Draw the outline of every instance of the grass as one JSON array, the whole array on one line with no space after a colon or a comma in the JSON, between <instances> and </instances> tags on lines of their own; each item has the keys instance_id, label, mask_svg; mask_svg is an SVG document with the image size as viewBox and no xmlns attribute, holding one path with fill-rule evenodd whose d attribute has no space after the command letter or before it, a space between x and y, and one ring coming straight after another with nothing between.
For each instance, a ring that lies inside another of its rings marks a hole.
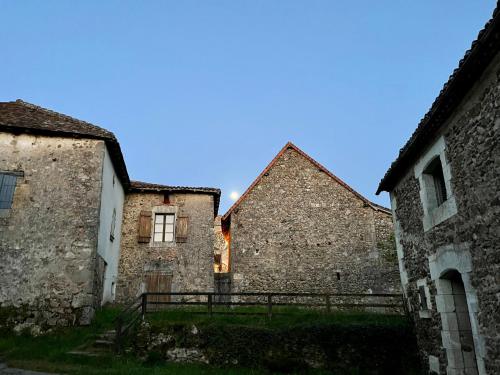
<instances>
[{"instance_id":1,"label":"grass","mask_svg":"<svg viewBox=\"0 0 500 375\"><path fill-rule=\"evenodd\" d=\"M68 352L92 343L98 334L113 328L113 321L119 310L115 308L108 308L99 311L91 326L85 327L59 328L50 333L37 337L1 332L0 337L0 360L6 362L9 366L41 371L71 374L174 374L184 375L193 374L248 375L268 373L262 370L242 368L219 368L206 365L177 364L154 361L143 361L131 355L115 356L110 353L106 353L99 357L85 357L68 354ZM405 324L403 317L361 313L344 313L326 314L312 311L283 309L277 312L286 314L276 314L270 322L265 315L215 315L211 318L200 311L188 312L179 310L155 312L148 315L148 319L154 327L170 324L206 324L264 326L272 328L287 327L311 323L362 324L382 324L397 325ZM249 313L263 312L260 309L243 308L235 311ZM313 371L312 374L325 374L328 372Z\"/></svg>"},{"instance_id":2,"label":"grass","mask_svg":"<svg viewBox=\"0 0 500 375\"><path fill-rule=\"evenodd\" d=\"M85 327L61 328L43 336L33 337L25 334L19 335L3 332L0 336L0 358L10 366L33 370L80 375L91 374L163 374L205 374L209 375L214 374L234 375L239 374L259 374L255 370L245 369L219 369L208 366L158 363L150 363L142 361L130 355L115 356L110 353L97 357L85 357L68 354L68 352L89 344L93 342L97 334L113 328L113 319L117 316L118 309L103 309L96 316L92 325Z\"/></svg>"},{"instance_id":3,"label":"grass","mask_svg":"<svg viewBox=\"0 0 500 375\"><path fill-rule=\"evenodd\" d=\"M228 325L243 325L264 327L271 328L287 328L312 324L360 325L363 324L400 326L409 324L403 316L382 314L357 311L345 311L332 313L328 314L320 310L303 309L290 307L274 307L272 319L268 320L266 309L261 307L250 307L222 308L214 309L213 317L209 317L204 308L184 310L179 309L167 310L149 313L148 320L152 325L161 327L166 324L199 324L203 325L207 324Z\"/></svg>"}]
</instances>

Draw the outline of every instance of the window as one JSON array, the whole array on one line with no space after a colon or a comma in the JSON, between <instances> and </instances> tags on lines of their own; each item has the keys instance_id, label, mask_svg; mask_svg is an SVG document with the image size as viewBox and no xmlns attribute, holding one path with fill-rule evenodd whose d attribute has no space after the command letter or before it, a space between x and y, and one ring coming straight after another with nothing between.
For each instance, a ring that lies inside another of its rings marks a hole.
<instances>
[{"instance_id":1,"label":"window","mask_svg":"<svg viewBox=\"0 0 500 375\"><path fill-rule=\"evenodd\" d=\"M427 299L426 295L425 286L424 285L420 285L418 288L419 293L420 305L420 310L424 311L428 310Z\"/></svg>"},{"instance_id":2,"label":"window","mask_svg":"<svg viewBox=\"0 0 500 375\"><path fill-rule=\"evenodd\" d=\"M453 194L452 177L452 172L450 164L446 156L446 146L444 137L440 136L427 150L419 159L414 167L414 174L416 179L418 179L420 188L419 194L423 210L423 215L422 220L424 232L432 229L437 225L454 216L457 212L457 207L455 198Z\"/></svg>"},{"instance_id":3,"label":"window","mask_svg":"<svg viewBox=\"0 0 500 375\"><path fill-rule=\"evenodd\" d=\"M433 186L428 186L429 194L432 194L432 197L428 197L434 202L436 207L441 206L447 199L447 194L445 182L442 165L439 156L432 160L424 171L424 172L428 177L428 182Z\"/></svg>"},{"instance_id":4,"label":"window","mask_svg":"<svg viewBox=\"0 0 500 375\"><path fill-rule=\"evenodd\" d=\"M0 209L10 209L12 205L14 192L16 185L17 178L17 174L11 173L0 173Z\"/></svg>"},{"instance_id":5,"label":"window","mask_svg":"<svg viewBox=\"0 0 500 375\"><path fill-rule=\"evenodd\" d=\"M157 213L155 214L154 231L154 242L173 242L174 238L175 214L169 214Z\"/></svg>"},{"instance_id":6,"label":"window","mask_svg":"<svg viewBox=\"0 0 500 375\"><path fill-rule=\"evenodd\" d=\"M116 210L115 208L113 209L111 225L110 235L110 239L113 243L115 237L115 233L116 217Z\"/></svg>"},{"instance_id":7,"label":"window","mask_svg":"<svg viewBox=\"0 0 500 375\"><path fill-rule=\"evenodd\" d=\"M417 280L417 293L419 305L418 308L419 317L423 319L428 319L432 317L431 311L432 307L431 298L430 292L427 284L427 280L428 279L425 278Z\"/></svg>"}]
</instances>

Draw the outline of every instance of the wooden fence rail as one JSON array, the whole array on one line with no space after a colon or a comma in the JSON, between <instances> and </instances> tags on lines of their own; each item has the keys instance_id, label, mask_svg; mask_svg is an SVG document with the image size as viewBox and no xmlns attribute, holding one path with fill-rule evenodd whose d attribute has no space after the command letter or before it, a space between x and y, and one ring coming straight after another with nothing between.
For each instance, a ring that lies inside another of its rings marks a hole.
<instances>
[{"instance_id":1,"label":"wooden fence rail","mask_svg":"<svg viewBox=\"0 0 500 375\"><path fill-rule=\"evenodd\" d=\"M143 293L122 311L116 319L116 331L115 348L117 352L121 351L124 339L136 323L144 319L147 313L158 310L160 306L206 306L205 313L211 316L215 313L249 315L257 315L266 314L268 319L272 319L273 313L273 307L280 307L323 308L329 313L335 309L382 309L401 314L407 314L405 302L401 294L395 294L375 293L371 294L353 293L294 293L272 292L265 293L257 292L233 293L198 292L172 292L168 293ZM261 306L265 308L265 312L252 312L236 311L230 308L234 306ZM214 307L223 306L229 308L219 311L214 311ZM230 297L220 302L222 296Z\"/></svg>"}]
</instances>

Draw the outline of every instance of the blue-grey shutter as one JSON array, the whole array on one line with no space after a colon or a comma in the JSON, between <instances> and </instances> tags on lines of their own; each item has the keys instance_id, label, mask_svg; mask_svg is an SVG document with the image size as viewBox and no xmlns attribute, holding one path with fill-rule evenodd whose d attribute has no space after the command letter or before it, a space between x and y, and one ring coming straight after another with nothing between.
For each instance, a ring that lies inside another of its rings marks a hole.
<instances>
[{"instance_id":1,"label":"blue-grey shutter","mask_svg":"<svg viewBox=\"0 0 500 375\"><path fill-rule=\"evenodd\" d=\"M0 209L10 209L11 207L17 178L15 175L0 173Z\"/></svg>"}]
</instances>

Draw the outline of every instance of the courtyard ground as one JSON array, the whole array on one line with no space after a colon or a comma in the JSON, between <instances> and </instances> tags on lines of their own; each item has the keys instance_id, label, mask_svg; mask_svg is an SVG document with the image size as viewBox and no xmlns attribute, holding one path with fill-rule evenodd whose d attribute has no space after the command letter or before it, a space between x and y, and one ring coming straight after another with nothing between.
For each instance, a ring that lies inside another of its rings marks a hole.
<instances>
[{"instance_id":1,"label":"courtyard ground","mask_svg":"<svg viewBox=\"0 0 500 375\"><path fill-rule=\"evenodd\" d=\"M91 344L100 333L113 328L113 320L117 315L118 309L109 308L99 311L92 325L86 327L60 328L42 336L32 337L27 334L18 335L5 331L0 333L0 362L5 362L11 367L54 373L75 374L159 374L209 374L231 375L272 374L268 370L237 367L219 367L204 365L168 363L152 356L142 360L131 354L117 356L108 351L104 351L98 356L92 357L68 354L69 352L77 350ZM405 318L400 316L362 313L339 313L327 314L304 310L300 311L288 311L282 315L276 315L269 322L264 315L253 316L229 315L214 315L211 319L208 315L181 311L159 312L148 315L148 319L153 326L160 327L166 324L213 324L221 326L233 326L237 325L275 329L292 326L309 321L318 324L325 323L343 325L377 324L391 326L407 325ZM331 372L311 369L308 374L330 374ZM350 374L361 374L354 368Z\"/></svg>"}]
</instances>

